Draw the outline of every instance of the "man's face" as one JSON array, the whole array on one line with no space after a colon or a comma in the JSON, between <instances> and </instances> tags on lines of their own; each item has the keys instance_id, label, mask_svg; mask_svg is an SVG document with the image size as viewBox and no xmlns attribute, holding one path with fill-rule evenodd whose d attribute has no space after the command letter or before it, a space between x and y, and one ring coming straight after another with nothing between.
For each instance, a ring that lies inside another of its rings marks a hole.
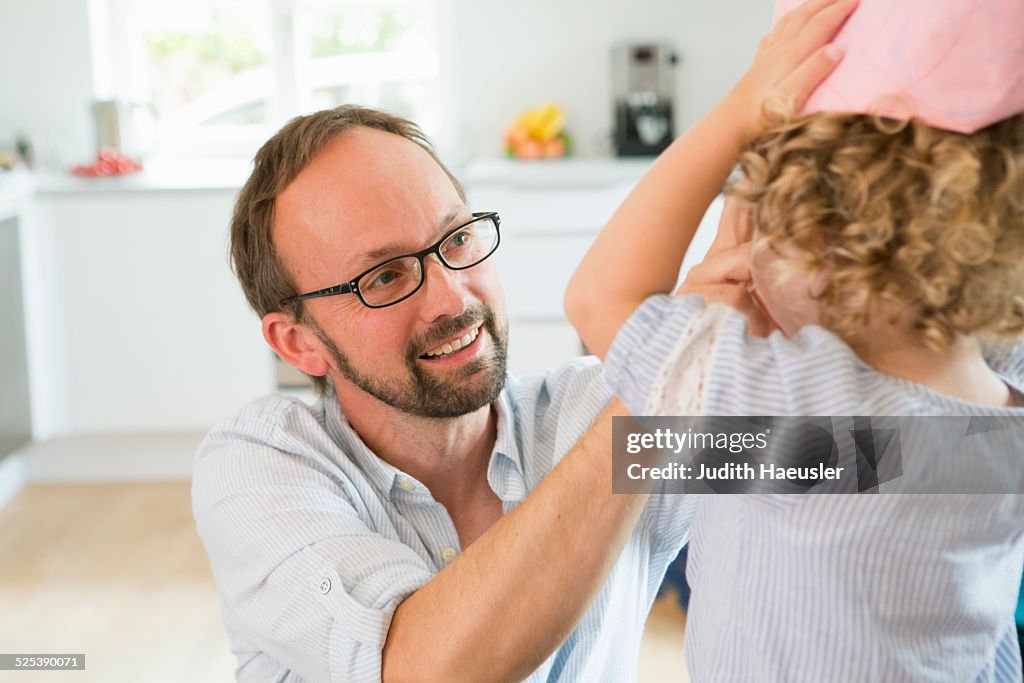
<instances>
[{"instance_id":1,"label":"man's face","mask_svg":"<svg viewBox=\"0 0 1024 683\"><path fill-rule=\"evenodd\" d=\"M354 293L304 301L309 325L322 344L340 398L368 395L404 412L425 417L453 417L471 412L495 400L505 381L507 330L503 294L493 259L464 270L452 271L431 255L424 260L423 285L414 295L392 306L374 309L365 306ZM422 148L398 135L357 127L333 139L279 196L276 202L272 238L299 291L310 291L345 282L387 258L420 251L472 217L447 176Z\"/></svg>"}]
</instances>

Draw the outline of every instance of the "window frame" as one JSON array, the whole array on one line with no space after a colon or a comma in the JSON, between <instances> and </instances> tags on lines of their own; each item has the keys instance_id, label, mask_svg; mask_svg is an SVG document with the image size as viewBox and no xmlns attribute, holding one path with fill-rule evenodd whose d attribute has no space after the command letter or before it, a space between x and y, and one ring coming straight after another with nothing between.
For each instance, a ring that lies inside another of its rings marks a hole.
<instances>
[{"instance_id":1,"label":"window frame","mask_svg":"<svg viewBox=\"0 0 1024 683\"><path fill-rule=\"evenodd\" d=\"M312 111L313 93L317 86L310 79L308 34L304 32L305 11L310 4L329 4L308 0L264 0L263 9L269 10L271 48L268 55L270 82L266 124L207 124L190 126L186 133L168 141L159 142L150 159L174 161L201 159L250 159L261 144L291 117ZM147 57L140 27L135 20L135 6L152 0L88 0L90 41L92 45L93 90L96 100L114 99L130 102L145 102L148 83L146 73ZM436 75L421 80L435 90L438 123L423 128L441 150L449 146L452 132L452 76L453 0L339 0L330 6L425 6L432 25L429 30L438 59ZM214 5L217 0L183 0L202 5Z\"/></svg>"}]
</instances>

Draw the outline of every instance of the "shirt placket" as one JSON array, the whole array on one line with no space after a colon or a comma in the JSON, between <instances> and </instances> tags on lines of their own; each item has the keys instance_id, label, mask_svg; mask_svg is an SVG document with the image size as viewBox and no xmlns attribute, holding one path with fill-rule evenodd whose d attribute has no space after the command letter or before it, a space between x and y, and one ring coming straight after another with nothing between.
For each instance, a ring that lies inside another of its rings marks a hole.
<instances>
[{"instance_id":1,"label":"shirt placket","mask_svg":"<svg viewBox=\"0 0 1024 683\"><path fill-rule=\"evenodd\" d=\"M437 571L441 570L455 559L461 551L461 546L456 528L446 508L436 500L425 486L409 477L400 475L396 478L393 490L393 499L402 515L409 519L419 531L421 539L431 556Z\"/></svg>"}]
</instances>

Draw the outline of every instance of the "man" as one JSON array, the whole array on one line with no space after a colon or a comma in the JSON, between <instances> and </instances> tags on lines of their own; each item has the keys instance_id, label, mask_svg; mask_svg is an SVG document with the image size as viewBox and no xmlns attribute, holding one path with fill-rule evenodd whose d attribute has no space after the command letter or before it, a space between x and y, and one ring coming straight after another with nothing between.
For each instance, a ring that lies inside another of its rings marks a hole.
<instances>
[{"instance_id":1,"label":"man","mask_svg":"<svg viewBox=\"0 0 1024 683\"><path fill-rule=\"evenodd\" d=\"M665 569L689 535L690 506L682 497L611 494L611 415L623 413L606 386L594 361L584 359L542 376L520 379L505 377L506 314L492 254L499 241L500 217L469 211L462 190L412 123L374 110L348 106L294 119L262 148L236 206L232 224L232 261L248 300L262 318L265 339L282 358L314 378L323 397L314 407L277 395L254 402L208 436L197 453L193 490L194 512L220 591L239 681L396 681L633 681L642 627Z\"/></svg>"}]
</instances>

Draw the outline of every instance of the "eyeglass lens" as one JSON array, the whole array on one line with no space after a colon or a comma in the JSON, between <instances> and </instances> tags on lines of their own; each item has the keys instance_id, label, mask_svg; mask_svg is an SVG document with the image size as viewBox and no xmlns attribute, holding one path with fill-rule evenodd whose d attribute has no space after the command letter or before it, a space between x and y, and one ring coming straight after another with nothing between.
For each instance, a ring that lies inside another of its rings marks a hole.
<instances>
[{"instance_id":1,"label":"eyeglass lens","mask_svg":"<svg viewBox=\"0 0 1024 683\"><path fill-rule=\"evenodd\" d=\"M420 257L406 256L385 263L358 279L358 289L364 301L371 306L383 306L409 295L419 287L423 275ZM495 249L498 238L497 228L492 218L486 217L473 222L448 236L437 248L443 263L450 269L463 269L473 266L487 258Z\"/></svg>"}]
</instances>

